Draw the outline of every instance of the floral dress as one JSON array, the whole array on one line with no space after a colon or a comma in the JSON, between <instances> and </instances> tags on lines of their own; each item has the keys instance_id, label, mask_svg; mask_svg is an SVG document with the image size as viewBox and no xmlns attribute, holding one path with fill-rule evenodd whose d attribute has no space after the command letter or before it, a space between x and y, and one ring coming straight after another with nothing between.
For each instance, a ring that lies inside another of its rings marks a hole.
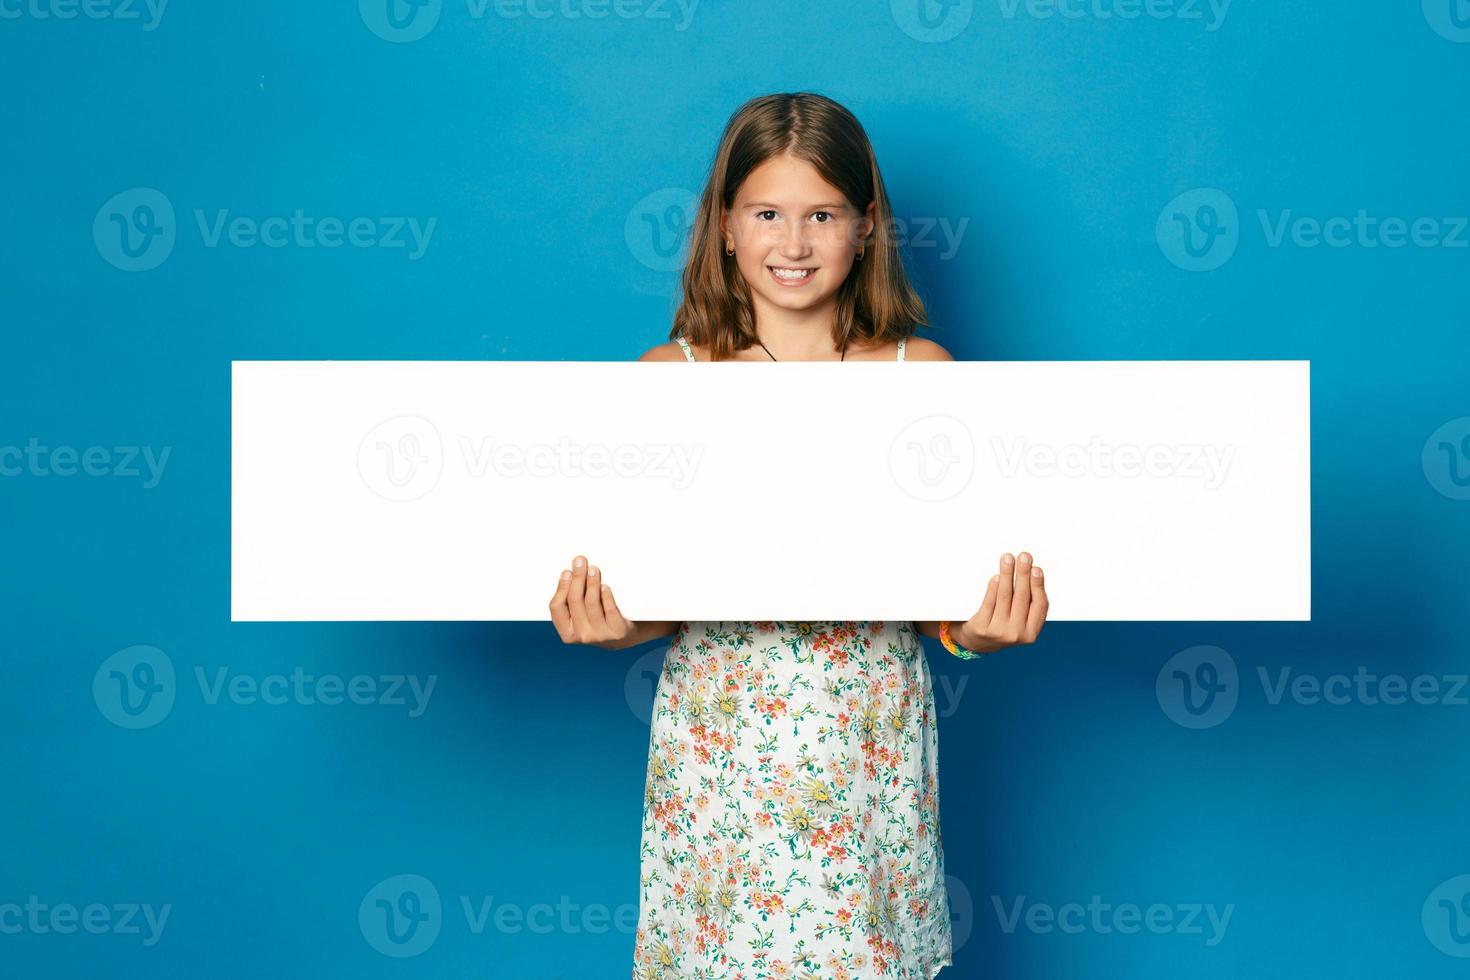
<instances>
[{"instance_id":1,"label":"floral dress","mask_svg":"<svg viewBox=\"0 0 1470 980\"><path fill-rule=\"evenodd\" d=\"M919 637L909 622L695 622L679 624L664 663L652 713L641 839L641 899L634 955L633 980L872 980L929 980L951 962L952 938L938 819L937 733L931 677Z\"/></svg>"},{"instance_id":2,"label":"floral dress","mask_svg":"<svg viewBox=\"0 0 1470 980\"><path fill-rule=\"evenodd\" d=\"M665 659L653 703L640 849L640 904L632 980L929 980L952 961L952 936L938 819L937 730L932 682L919 637L910 622L681 622ZM696 360L686 340L678 338L687 360Z\"/></svg>"}]
</instances>

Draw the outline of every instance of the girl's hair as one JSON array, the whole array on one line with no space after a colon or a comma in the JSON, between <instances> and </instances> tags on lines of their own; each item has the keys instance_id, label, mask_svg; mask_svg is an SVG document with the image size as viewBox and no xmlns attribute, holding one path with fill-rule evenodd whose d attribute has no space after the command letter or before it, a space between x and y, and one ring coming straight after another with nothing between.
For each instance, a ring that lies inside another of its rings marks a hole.
<instances>
[{"instance_id":1,"label":"girl's hair","mask_svg":"<svg viewBox=\"0 0 1470 980\"><path fill-rule=\"evenodd\" d=\"M909 337L928 320L924 305L908 280L894 236L891 209L873 149L858 119L839 103L818 94L802 92L765 95L741 105L726 125L691 230L688 260L682 273L682 297L670 334L707 347L714 361L755 344L754 314L748 287L733 256L726 256L720 225L721 210L732 208L736 192L748 175L765 161L786 152L809 163L857 209L861 221L869 203L874 201L873 228L862 259L857 261L839 289L832 343L839 348L852 341L864 345Z\"/></svg>"}]
</instances>

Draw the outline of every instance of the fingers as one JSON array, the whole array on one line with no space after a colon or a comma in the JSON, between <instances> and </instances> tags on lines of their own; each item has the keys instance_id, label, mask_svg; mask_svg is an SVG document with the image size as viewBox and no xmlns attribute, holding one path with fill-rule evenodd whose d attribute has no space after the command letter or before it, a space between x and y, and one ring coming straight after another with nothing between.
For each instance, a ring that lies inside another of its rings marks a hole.
<instances>
[{"instance_id":1,"label":"fingers","mask_svg":"<svg viewBox=\"0 0 1470 980\"><path fill-rule=\"evenodd\" d=\"M589 564L583 555L574 557L571 570L565 570L550 604L553 621L563 642L592 644L627 636L630 625L617 608L610 589L604 585L599 569Z\"/></svg>"},{"instance_id":2,"label":"fingers","mask_svg":"<svg viewBox=\"0 0 1470 980\"><path fill-rule=\"evenodd\" d=\"M572 576L570 570L564 570L559 581L558 586L549 604L551 618L561 640L565 643L574 642L576 637L568 604L569 588Z\"/></svg>"},{"instance_id":3,"label":"fingers","mask_svg":"<svg viewBox=\"0 0 1470 980\"><path fill-rule=\"evenodd\" d=\"M999 585L994 619L991 625L1002 629L1010 623L1014 590L1014 561L1012 555L1007 552L1001 556L999 579Z\"/></svg>"},{"instance_id":4,"label":"fingers","mask_svg":"<svg viewBox=\"0 0 1470 980\"><path fill-rule=\"evenodd\" d=\"M1000 576L992 575L988 582L986 592L979 609L963 626L959 634L951 630L951 636L964 647L980 652L982 647L988 644L999 590Z\"/></svg>"},{"instance_id":5,"label":"fingers","mask_svg":"<svg viewBox=\"0 0 1470 980\"><path fill-rule=\"evenodd\" d=\"M1029 612L1025 635L1029 643L1035 641L1044 624L1049 604L1045 589L1044 576L1039 566L1033 566L1033 573L1031 577L1032 587L1032 600Z\"/></svg>"},{"instance_id":6,"label":"fingers","mask_svg":"<svg viewBox=\"0 0 1470 980\"><path fill-rule=\"evenodd\" d=\"M1009 626L1008 635L1019 637L1026 626L1031 599L1031 580L1032 556L1023 550L1017 557L1015 568L1015 585L1009 615Z\"/></svg>"},{"instance_id":7,"label":"fingers","mask_svg":"<svg viewBox=\"0 0 1470 980\"><path fill-rule=\"evenodd\" d=\"M586 605L586 597L588 573L587 561L579 555L574 558L569 589L568 602L571 619L576 636L585 641L590 636L590 625Z\"/></svg>"},{"instance_id":8,"label":"fingers","mask_svg":"<svg viewBox=\"0 0 1470 980\"><path fill-rule=\"evenodd\" d=\"M607 626L603 607L602 590L602 579L598 568L589 564L587 570L584 603L585 614L592 634L599 639L605 638Z\"/></svg>"},{"instance_id":9,"label":"fingers","mask_svg":"<svg viewBox=\"0 0 1470 980\"><path fill-rule=\"evenodd\" d=\"M994 611L996 607L1000 580L1001 576L993 575L989 581L985 595L980 608L976 614L971 618L970 622L982 628L988 628L994 616Z\"/></svg>"},{"instance_id":10,"label":"fingers","mask_svg":"<svg viewBox=\"0 0 1470 980\"><path fill-rule=\"evenodd\" d=\"M969 636L979 644L980 652L988 652L1008 646L1033 642L1045 617L1047 604L1044 588L1030 553L1023 551L1014 558L1008 553L1001 555L999 575L992 577L980 610L966 625Z\"/></svg>"}]
</instances>

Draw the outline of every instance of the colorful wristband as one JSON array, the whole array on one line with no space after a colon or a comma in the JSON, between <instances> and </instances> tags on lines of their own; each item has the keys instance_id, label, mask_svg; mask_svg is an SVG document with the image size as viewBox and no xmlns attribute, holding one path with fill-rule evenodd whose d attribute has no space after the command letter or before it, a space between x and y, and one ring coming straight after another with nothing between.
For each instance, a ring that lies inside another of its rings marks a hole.
<instances>
[{"instance_id":1,"label":"colorful wristband","mask_svg":"<svg viewBox=\"0 0 1470 980\"><path fill-rule=\"evenodd\" d=\"M962 659L974 659L984 655L958 646L950 636L950 621L941 621L939 637L944 647L952 654Z\"/></svg>"}]
</instances>

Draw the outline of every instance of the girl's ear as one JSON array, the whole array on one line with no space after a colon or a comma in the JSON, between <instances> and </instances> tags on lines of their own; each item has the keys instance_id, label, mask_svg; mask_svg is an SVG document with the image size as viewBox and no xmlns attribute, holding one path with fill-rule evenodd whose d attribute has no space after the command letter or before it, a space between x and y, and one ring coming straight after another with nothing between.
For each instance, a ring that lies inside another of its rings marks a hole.
<instances>
[{"instance_id":1,"label":"girl's ear","mask_svg":"<svg viewBox=\"0 0 1470 980\"><path fill-rule=\"evenodd\" d=\"M863 227L859 237L860 240L871 244L870 237L875 227L874 215L875 217L876 200L870 202L866 209L862 223Z\"/></svg>"}]
</instances>

